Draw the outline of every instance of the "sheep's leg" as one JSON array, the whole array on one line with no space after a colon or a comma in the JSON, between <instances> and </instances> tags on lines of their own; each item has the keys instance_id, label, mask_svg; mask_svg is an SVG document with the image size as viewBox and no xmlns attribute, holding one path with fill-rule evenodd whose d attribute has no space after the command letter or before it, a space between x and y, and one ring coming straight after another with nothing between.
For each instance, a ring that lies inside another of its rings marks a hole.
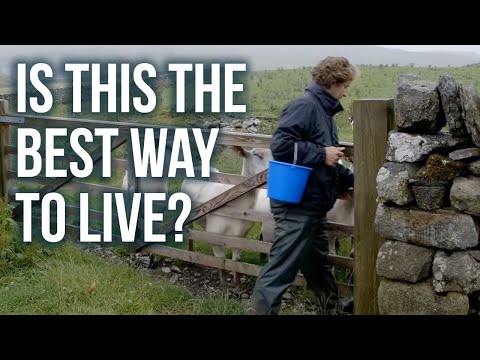
<instances>
[{"instance_id":1,"label":"sheep's leg","mask_svg":"<svg viewBox=\"0 0 480 360\"><path fill-rule=\"evenodd\" d=\"M330 236L329 235L328 244L329 253L333 255L336 255L336 237Z\"/></svg>"},{"instance_id":2,"label":"sheep's leg","mask_svg":"<svg viewBox=\"0 0 480 360\"><path fill-rule=\"evenodd\" d=\"M239 261L240 259L241 253L241 249L232 249L232 260L235 261ZM236 272L233 272L233 284L235 285L239 285L240 283L240 274Z\"/></svg>"},{"instance_id":3,"label":"sheep's leg","mask_svg":"<svg viewBox=\"0 0 480 360\"><path fill-rule=\"evenodd\" d=\"M214 256L220 258L225 259L225 250L224 246L220 245L212 245ZM225 282L226 274L225 270L221 269L219 269L219 278L220 284L221 286L225 286Z\"/></svg>"},{"instance_id":4,"label":"sheep's leg","mask_svg":"<svg viewBox=\"0 0 480 360\"><path fill-rule=\"evenodd\" d=\"M329 236L328 239L328 244L329 254L334 255L338 254L337 253L337 249L336 245L337 241L337 238L333 236ZM331 268L332 274L336 275L335 274L335 269L333 265Z\"/></svg>"},{"instance_id":5,"label":"sheep's leg","mask_svg":"<svg viewBox=\"0 0 480 360\"><path fill-rule=\"evenodd\" d=\"M226 285L226 281L225 280L226 274L225 270L221 269L219 269L219 278L220 286L223 287Z\"/></svg>"}]
</instances>

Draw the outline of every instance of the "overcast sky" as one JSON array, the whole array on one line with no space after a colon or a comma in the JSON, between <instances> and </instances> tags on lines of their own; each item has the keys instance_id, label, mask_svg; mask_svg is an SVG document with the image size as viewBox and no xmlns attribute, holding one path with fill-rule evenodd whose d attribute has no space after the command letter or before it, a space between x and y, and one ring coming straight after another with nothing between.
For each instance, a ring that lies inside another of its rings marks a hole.
<instances>
[{"instance_id":1,"label":"overcast sky","mask_svg":"<svg viewBox=\"0 0 480 360\"><path fill-rule=\"evenodd\" d=\"M480 53L480 45L379 45L387 48L398 49L409 51L434 51L438 50L457 51L462 51Z\"/></svg>"},{"instance_id":2,"label":"overcast sky","mask_svg":"<svg viewBox=\"0 0 480 360\"><path fill-rule=\"evenodd\" d=\"M152 63L160 69L165 68L167 61L177 61L198 62L206 59L218 61L248 61L250 70L275 69L280 67L287 68L296 68L304 66L310 66L318 61L321 56L345 56L356 64L399 64L403 67L413 63L417 66L463 66L480 62L480 45L381 45L377 46L367 45L0 45L0 74L14 73L14 65L20 61L33 63L43 61L47 62L52 66L60 66L62 69L65 62L92 62L104 59L117 62L123 61ZM444 51L441 55L431 51Z\"/></svg>"}]
</instances>

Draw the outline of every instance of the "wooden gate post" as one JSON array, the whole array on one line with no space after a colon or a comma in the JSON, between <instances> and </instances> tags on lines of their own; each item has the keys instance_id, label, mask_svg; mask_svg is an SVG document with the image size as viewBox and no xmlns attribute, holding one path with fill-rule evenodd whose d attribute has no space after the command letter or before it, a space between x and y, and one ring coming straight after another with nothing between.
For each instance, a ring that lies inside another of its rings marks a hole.
<instances>
[{"instance_id":1,"label":"wooden gate post","mask_svg":"<svg viewBox=\"0 0 480 360\"><path fill-rule=\"evenodd\" d=\"M354 315L369 315L378 314L377 297L378 281L376 273L376 261L379 250L384 240L375 234L374 222L377 205L376 178L379 170L386 160L388 132L394 128L394 104L393 99L362 99L353 101L355 160L355 174L354 199L355 211L354 220L355 224L354 237L355 254L354 277Z\"/></svg>"},{"instance_id":2,"label":"wooden gate post","mask_svg":"<svg viewBox=\"0 0 480 360\"><path fill-rule=\"evenodd\" d=\"M8 164L7 147L9 136L9 125L5 124L0 124L0 197L6 197L8 200ZM8 113L8 101L1 99L0 102L0 115L4 115Z\"/></svg>"}]
</instances>

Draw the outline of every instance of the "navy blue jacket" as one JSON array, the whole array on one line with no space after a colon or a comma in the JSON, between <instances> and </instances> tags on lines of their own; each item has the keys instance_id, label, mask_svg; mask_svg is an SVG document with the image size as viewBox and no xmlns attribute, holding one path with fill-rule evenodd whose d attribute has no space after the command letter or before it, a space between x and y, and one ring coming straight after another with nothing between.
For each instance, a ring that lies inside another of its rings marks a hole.
<instances>
[{"instance_id":1,"label":"navy blue jacket","mask_svg":"<svg viewBox=\"0 0 480 360\"><path fill-rule=\"evenodd\" d=\"M332 146L339 146L336 125L333 119L334 114L344 110L341 103L321 86L311 81L303 95L292 101L284 108L276 130L271 141L271 150L275 160L288 163L293 163L294 155L294 144L298 143L297 165L313 168L300 204L289 204L277 201L271 199L271 206L274 213L286 207L297 212L309 214L324 214L332 208L336 200L339 189L346 189L353 187L354 177L352 172L341 164L332 167L325 164L325 147Z\"/></svg>"}]
</instances>

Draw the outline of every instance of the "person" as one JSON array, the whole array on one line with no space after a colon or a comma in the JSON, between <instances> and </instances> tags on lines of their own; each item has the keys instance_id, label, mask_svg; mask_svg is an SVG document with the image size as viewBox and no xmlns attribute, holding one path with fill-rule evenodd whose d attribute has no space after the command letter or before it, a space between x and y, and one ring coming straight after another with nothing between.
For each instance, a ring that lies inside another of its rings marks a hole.
<instances>
[{"instance_id":1,"label":"person","mask_svg":"<svg viewBox=\"0 0 480 360\"><path fill-rule=\"evenodd\" d=\"M350 85L359 75L359 69L343 57L327 57L318 63L312 70L312 80L308 85L303 95L288 103L283 110L276 130L273 135L270 147L274 160L289 163L294 162L294 148L297 147L296 164L313 168L300 204L285 203L270 199L270 207L275 220L275 239L271 249L269 260L261 270L256 282L247 314L275 315L280 313L282 295L292 283L300 269L306 280L308 288L313 291L321 308L331 313L340 309L337 285L328 261L328 237L326 229L326 214L334 205L338 191L353 187L354 179L353 173L338 162L344 157L343 148L339 146L336 126L333 116L344 110L339 100L347 95L347 91Z\"/></svg>"}]
</instances>

